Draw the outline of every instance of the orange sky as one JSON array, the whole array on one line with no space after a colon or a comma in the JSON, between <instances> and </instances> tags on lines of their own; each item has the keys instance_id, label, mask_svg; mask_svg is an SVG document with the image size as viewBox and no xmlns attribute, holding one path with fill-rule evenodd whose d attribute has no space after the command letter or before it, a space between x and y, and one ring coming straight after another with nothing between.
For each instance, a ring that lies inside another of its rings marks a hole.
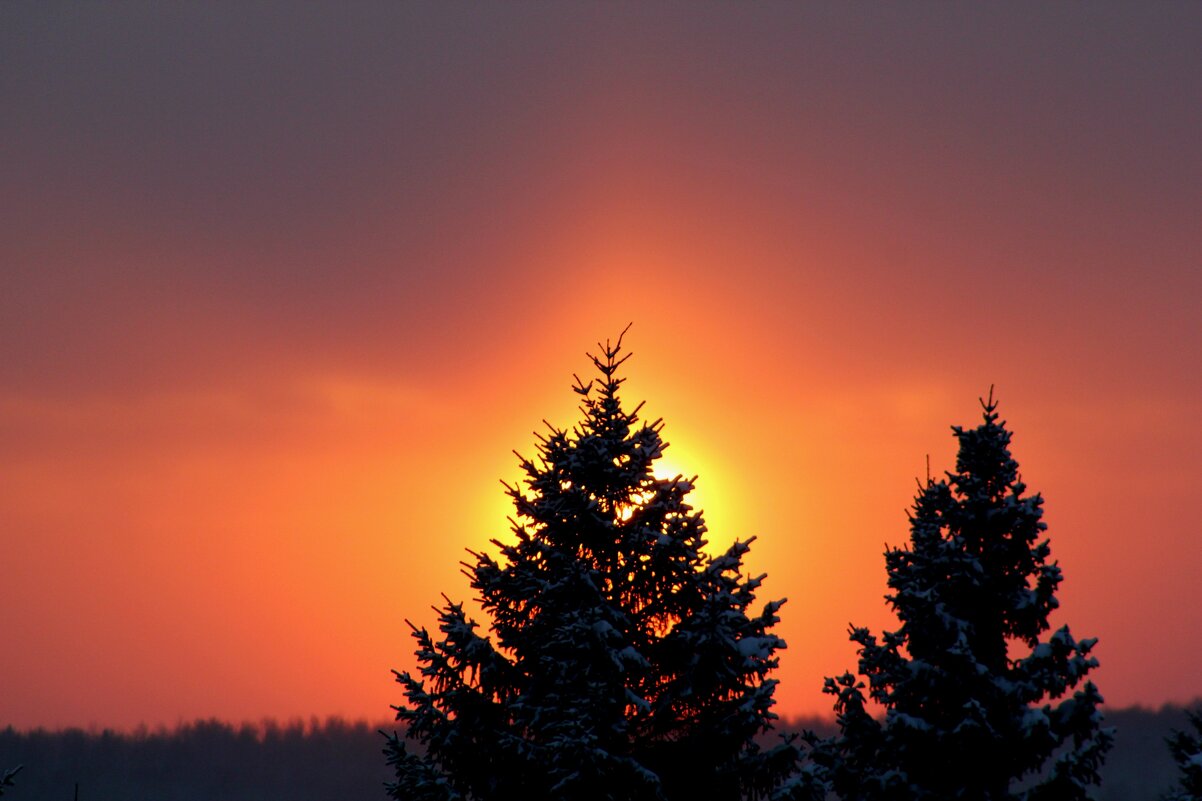
<instances>
[{"instance_id":1,"label":"orange sky","mask_svg":"<svg viewBox=\"0 0 1202 801\"><path fill-rule=\"evenodd\" d=\"M826 713L821 679L855 665L846 624L887 627L883 546L903 543L915 476L953 466L951 426L978 420L977 398L995 384L1028 485L1044 494L1053 552L1066 572L1057 621L1100 640L1098 683L1111 705L1154 704L1199 696L1202 438L1191 421L1202 400L1202 149L1202 18L1195 6L811 7L702 5L358 6L352 11L284 6L166 8L149 2L114 7L5 4L0 10L0 270L0 610L0 724L134 726L213 716L237 720L334 714L382 719L401 698L388 670L413 665L405 618L432 625L431 604L470 595L458 560L508 528L501 480L519 476L511 448L530 454L539 421L574 422L571 374L588 368L583 352L631 322L628 399L665 420L670 462L698 479L714 543L757 535L748 564L769 573L762 598L784 597L780 712Z\"/></svg>"}]
</instances>

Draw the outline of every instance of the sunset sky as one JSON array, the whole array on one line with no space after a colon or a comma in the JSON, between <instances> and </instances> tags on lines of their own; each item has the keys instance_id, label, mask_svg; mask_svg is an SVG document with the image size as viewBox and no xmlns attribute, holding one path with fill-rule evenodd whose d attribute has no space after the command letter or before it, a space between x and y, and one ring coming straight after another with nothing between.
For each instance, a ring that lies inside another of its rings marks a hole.
<instances>
[{"instance_id":1,"label":"sunset sky","mask_svg":"<svg viewBox=\"0 0 1202 801\"><path fill-rule=\"evenodd\" d=\"M888 627L883 548L904 543L916 477L954 466L953 424L973 425L993 384L1028 486L1044 495L1053 552L1066 574L1055 624L1099 639L1097 683L1110 706L1186 701L1202 695L1202 160L1202 4L355 3L281 3L2 3L0 17L0 726L135 726L214 716L235 721L332 715L383 720L403 698L389 671L414 665L405 619L433 626L432 604L472 597L458 561L509 529L501 479L519 478L514 449L530 455L542 418L567 427L577 414L570 376L590 369L584 352L630 323L627 398L664 421L670 467L694 475L715 546L756 535L748 565L769 574L761 598L785 597L778 712L828 714L821 680L855 666L847 624Z\"/></svg>"}]
</instances>

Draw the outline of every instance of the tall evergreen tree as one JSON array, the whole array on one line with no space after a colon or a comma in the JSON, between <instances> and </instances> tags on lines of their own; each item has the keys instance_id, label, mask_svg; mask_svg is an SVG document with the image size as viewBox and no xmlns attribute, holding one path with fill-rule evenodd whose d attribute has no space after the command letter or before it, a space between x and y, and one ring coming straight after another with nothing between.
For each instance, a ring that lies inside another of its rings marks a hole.
<instances>
[{"instance_id":1,"label":"tall evergreen tree","mask_svg":"<svg viewBox=\"0 0 1202 801\"><path fill-rule=\"evenodd\" d=\"M788 745L762 752L752 740L772 721L775 654L785 643L770 632L783 601L768 602L757 615L748 613L763 577L744 576L740 563L751 541L737 542L715 559L704 554L706 528L701 513L686 502L692 480L656 478L652 468L665 449L661 421L639 422L639 406L627 411L619 398L622 337L591 358L599 376L590 382L575 381L583 419L569 431L552 427L539 439L537 459L519 458L525 485L506 486L517 512L509 542L493 541L500 559L479 552L465 568L491 626L492 636L482 636L459 604L448 602L439 612L439 637L414 627L421 676L397 673L408 703L395 709L406 731L389 739L386 753L397 774L389 794L398 799L580 800L733 799L762 795L776 783L789 757Z\"/></svg>"},{"instance_id":2,"label":"tall evergreen tree","mask_svg":"<svg viewBox=\"0 0 1202 801\"><path fill-rule=\"evenodd\" d=\"M1101 726L1101 696L1089 680L1064 699L1098 663L1090 653L1096 640L1074 640L1066 626L1046 637L1062 572L1050 556L1040 494L1028 495L1010 451L1011 434L999 419L991 392L981 425L972 429L952 428L960 444L955 473L921 487L910 516L910 547L887 550L888 601L902 625L878 638L863 627L850 629L859 652L859 678L849 673L826 681L825 692L834 695L840 733L826 742L810 736L813 760L840 798L850 801L1053 799L1063 801L1086 798L1113 736ZM872 715L870 700L885 710L883 720Z\"/></svg>"},{"instance_id":3,"label":"tall evergreen tree","mask_svg":"<svg viewBox=\"0 0 1202 801\"><path fill-rule=\"evenodd\" d=\"M1166 801L1202 801L1202 709L1186 713L1195 732L1183 731L1174 731L1168 742L1169 749L1180 770L1181 776L1178 789L1166 796Z\"/></svg>"}]
</instances>

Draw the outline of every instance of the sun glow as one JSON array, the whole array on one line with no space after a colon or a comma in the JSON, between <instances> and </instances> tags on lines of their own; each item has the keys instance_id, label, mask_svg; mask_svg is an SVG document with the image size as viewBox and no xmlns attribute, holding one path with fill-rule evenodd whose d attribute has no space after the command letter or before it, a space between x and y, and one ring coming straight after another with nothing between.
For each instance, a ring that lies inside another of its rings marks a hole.
<instances>
[{"instance_id":1,"label":"sun glow","mask_svg":"<svg viewBox=\"0 0 1202 801\"><path fill-rule=\"evenodd\" d=\"M716 473L706 460L693 453L688 454L686 458L677 459L674 452L671 457L661 457L654 463L653 474L657 479L668 480L679 477L692 481L692 488L684 498L694 512L702 513L707 529L705 552L715 555L725 551L733 539L746 539L750 534L732 530L726 511L731 507L729 494L734 489Z\"/></svg>"},{"instance_id":2,"label":"sun glow","mask_svg":"<svg viewBox=\"0 0 1202 801\"><path fill-rule=\"evenodd\" d=\"M691 472L672 459L661 457L655 461L652 473L655 478L661 480L685 479L691 482L693 486L686 496L686 501L695 510L704 509L704 494L698 489L699 477L696 471Z\"/></svg>"}]
</instances>

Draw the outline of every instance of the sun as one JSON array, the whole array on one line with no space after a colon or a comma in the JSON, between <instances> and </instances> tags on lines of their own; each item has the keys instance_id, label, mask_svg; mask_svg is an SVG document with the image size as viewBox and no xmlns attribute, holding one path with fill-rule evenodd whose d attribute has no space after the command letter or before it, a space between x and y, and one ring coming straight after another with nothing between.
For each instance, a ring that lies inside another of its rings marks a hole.
<instances>
[{"instance_id":1,"label":"sun","mask_svg":"<svg viewBox=\"0 0 1202 801\"><path fill-rule=\"evenodd\" d=\"M692 480L694 488L685 496L689 504L695 511L706 511L706 496L702 486L705 482L698 470L685 467L686 462L677 461L673 458L662 456L655 460L652 471L654 478L662 480L668 480L680 477Z\"/></svg>"},{"instance_id":2,"label":"sun","mask_svg":"<svg viewBox=\"0 0 1202 801\"><path fill-rule=\"evenodd\" d=\"M678 457L676 452L656 459L650 473L658 479L663 480L675 479L679 476L692 481L692 487L685 499L695 512L700 512L706 519L706 527L713 531L722 519L722 506L720 492L717 497L712 490L715 478L693 458Z\"/></svg>"}]
</instances>

